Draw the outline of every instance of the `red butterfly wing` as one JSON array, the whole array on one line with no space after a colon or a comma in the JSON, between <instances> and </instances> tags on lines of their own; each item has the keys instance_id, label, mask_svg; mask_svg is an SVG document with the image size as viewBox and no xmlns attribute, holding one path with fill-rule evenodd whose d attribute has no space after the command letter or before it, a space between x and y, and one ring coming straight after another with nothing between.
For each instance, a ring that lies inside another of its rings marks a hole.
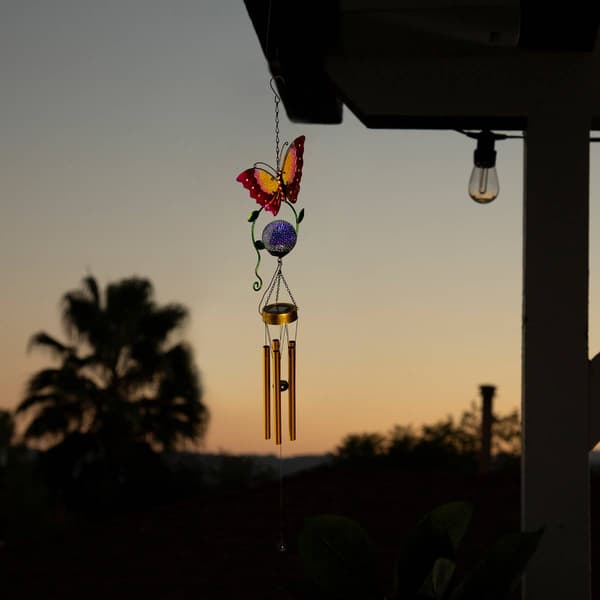
<instances>
[{"instance_id":1,"label":"red butterfly wing","mask_svg":"<svg viewBox=\"0 0 600 600\"><path fill-rule=\"evenodd\" d=\"M301 176L302 176L303 157L305 136L300 136L292 142L287 151L283 163L281 174L282 183L285 190L285 194L289 202L295 203L299 193Z\"/></svg>"},{"instance_id":2,"label":"red butterfly wing","mask_svg":"<svg viewBox=\"0 0 600 600\"><path fill-rule=\"evenodd\" d=\"M277 178L266 170L256 167L243 171L236 179L244 188L248 189L251 197L260 205L275 216L279 211L283 195L280 182Z\"/></svg>"}]
</instances>

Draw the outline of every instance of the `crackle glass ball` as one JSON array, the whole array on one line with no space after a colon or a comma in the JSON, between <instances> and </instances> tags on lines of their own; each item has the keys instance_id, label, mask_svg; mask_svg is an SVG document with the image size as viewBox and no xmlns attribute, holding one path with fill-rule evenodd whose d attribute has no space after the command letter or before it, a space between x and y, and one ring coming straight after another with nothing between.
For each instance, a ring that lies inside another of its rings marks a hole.
<instances>
[{"instance_id":1,"label":"crackle glass ball","mask_svg":"<svg viewBox=\"0 0 600 600\"><path fill-rule=\"evenodd\" d=\"M282 257L288 254L295 246L297 239L297 235L295 229L292 224L284 220L275 220L266 225L262 233L262 241L265 247L270 254L277 257Z\"/></svg>"}]
</instances>

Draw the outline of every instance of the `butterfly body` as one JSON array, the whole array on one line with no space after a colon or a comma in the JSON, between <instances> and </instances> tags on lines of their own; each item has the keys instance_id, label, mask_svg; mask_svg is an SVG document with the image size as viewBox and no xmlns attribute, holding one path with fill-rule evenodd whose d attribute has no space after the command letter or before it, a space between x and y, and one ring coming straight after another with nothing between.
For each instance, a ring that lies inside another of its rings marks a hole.
<instances>
[{"instance_id":1,"label":"butterfly body","mask_svg":"<svg viewBox=\"0 0 600 600\"><path fill-rule=\"evenodd\" d=\"M296 202L299 192L302 173L304 144L305 136L299 136L289 146L284 157L281 169L269 171L257 165L240 173L236 179L248 190L250 195L262 208L276 216L279 211L282 202L287 201L292 203Z\"/></svg>"}]
</instances>

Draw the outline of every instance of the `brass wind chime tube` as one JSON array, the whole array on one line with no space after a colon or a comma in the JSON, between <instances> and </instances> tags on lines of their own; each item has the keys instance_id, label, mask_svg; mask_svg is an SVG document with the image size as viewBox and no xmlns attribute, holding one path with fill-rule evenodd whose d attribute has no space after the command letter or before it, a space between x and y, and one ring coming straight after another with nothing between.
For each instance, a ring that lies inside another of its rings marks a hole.
<instances>
[{"instance_id":1,"label":"brass wind chime tube","mask_svg":"<svg viewBox=\"0 0 600 600\"><path fill-rule=\"evenodd\" d=\"M264 390L263 388L264 396L264 431L265 439L271 439L271 417L270 394L270 345L263 345L263 382Z\"/></svg>"},{"instance_id":2,"label":"brass wind chime tube","mask_svg":"<svg viewBox=\"0 0 600 600\"><path fill-rule=\"evenodd\" d=\"M278 339L274 339L272 342L273 358L273 379L274 397L275 443L279 446L282 442L282 431L281 408L281 366L280 343Z\"/></svg>"},{"instance_id":3,"label":"brass wind chime tube","mask_svg":"<svg viewBox=\"0 0 600 600\"><path fill-rule=\"evenodd\" d=\"M296 365L296 342L292 340L288 342L288 385L289 383L288 395L289 436L291 441L296 440L296 397L295 393Z\"/></svg>"}]
</instances>

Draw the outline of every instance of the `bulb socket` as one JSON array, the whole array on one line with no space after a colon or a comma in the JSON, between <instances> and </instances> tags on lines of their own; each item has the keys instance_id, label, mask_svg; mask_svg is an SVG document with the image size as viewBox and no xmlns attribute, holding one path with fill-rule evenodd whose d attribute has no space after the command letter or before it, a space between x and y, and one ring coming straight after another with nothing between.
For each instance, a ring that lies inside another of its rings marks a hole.
<instances>
[{"instance_id":1,"label":"bulb socket","mask_svg":"<svg viewBox=\"0 0 600 600\"><path fill-rule=\"evenodd\" d=\"M477 148L474 152L474 165L479 168L483 168L487 169L495 167L496 163L496 158L497 152L493 149L483 149Z\"/></svg>"},{"instance_id":2,"label":"bulb socket","mask_svg":"<svg viewBox=\"0 0 600 600\"><path fill-rule=\"evenodd\" d=\"M477 137L477 146L474 152L474 165L479 168L489 169L495 167L496 163L495 138L494 134L488 130L483 130Z\"/></svg>"}]
</instances>

